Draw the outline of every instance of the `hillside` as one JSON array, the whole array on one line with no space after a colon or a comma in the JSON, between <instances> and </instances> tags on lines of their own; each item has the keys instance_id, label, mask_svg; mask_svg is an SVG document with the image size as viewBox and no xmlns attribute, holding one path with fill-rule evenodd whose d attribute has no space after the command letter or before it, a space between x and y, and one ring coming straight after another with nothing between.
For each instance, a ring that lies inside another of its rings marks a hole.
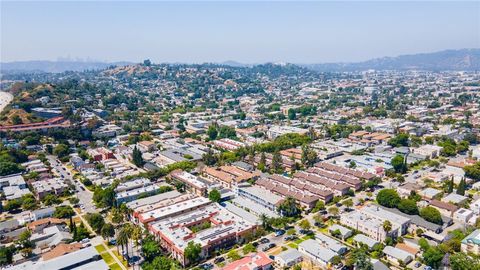
<instances>
[{"instance_id":1,"label":"hillside","mask_svg":"<svg viewBox=\"0 0 480 270\"><path fill-rule=\"evenodd\" d=\"M304 65L307 67L314 70L324 72L335 71L339 72L344 71L358 71L371 69L380 70L430 70L434 71L455 70L465 70L467 71L480 70L480 49L464 49L460 50L448 50L432 53L426 53L407 55L403 55L396 57L389 57L379 58L357 63L333 63Z\"/></svg>"}]
</instances>

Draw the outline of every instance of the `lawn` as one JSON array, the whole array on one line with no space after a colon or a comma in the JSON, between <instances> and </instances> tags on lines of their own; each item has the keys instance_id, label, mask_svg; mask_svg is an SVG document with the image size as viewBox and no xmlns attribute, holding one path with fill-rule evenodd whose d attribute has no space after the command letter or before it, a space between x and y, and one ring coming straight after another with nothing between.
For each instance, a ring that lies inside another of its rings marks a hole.
<instances>
[{"instance_id":1,"label":"lawn","mask_svg":"<svg viewBox=\"0 0 480 270\"><path fill-rule=\"evenodd\" d=\"M106 248L102 245L101 244L96 246L95 247L96 251L97 250L99 254L106 252Z\"/></svg>"},{"instance_id":2,"label":"lawn","mask_svg":"<svg viewBox=\"0 0 480 270\"><path fill-rule=\"evenodd\" d=\"M112 251L115 256L120 260L125 267L127 267L127 265L128 265L126 260L116 251L118 250L114 250Z\"/></svg>"},{"instance_id":3,"label":"lawn","mask_svg":"<svg viewBox=\"0 0 480 270\"><path fill-rule=\"evenodd\" d=\"M106 263L108 265L109 265L115 262L114 258L108 253L104 253L102 254L101 255L101 256Z\"/></svg>"},{"instance_id":4,"label":"lawn","mask_svg":"<svg viewBox=\"0 0 480 270\"><path fill-rule=\"evenodd\" d=\"M121 270L122 269L117 263L113 263L115 264L109 265L109 268L112 270Z\"/></svg>"},{"instance_id":5,"label":"lawn","mask_svg":"<svg viewBox=\"0 0 480 270\"><path fill-rule=\"evenodd\" d=\"M298 245L299 244L304 241L308 239L305 238L300 238L294 241L294 243Z\"/></svg>"},{"instance_id":6,"label":"lawn","mask_svg":"<svg viewBox=\"0 0 480 270\"><path fill-rule=\"evenodd\" d=\"M292 248L295 249L299 248L298 247L298 245L292 242L290 243L287 244L287 245Z\"/></svg>"}]
</instances>

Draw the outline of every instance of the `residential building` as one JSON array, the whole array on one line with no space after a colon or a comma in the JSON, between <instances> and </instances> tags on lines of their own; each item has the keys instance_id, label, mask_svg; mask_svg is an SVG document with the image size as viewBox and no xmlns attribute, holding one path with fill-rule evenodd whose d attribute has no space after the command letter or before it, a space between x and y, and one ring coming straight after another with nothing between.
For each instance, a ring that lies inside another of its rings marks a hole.
<instances>
[{"instance_id":1,"label":"residential building","mask_svg":"<svg viewBox=\"0 0 480 270\"><path fill-rule=\"evenodd\" d=\"M292 267L297 264L301 263L303 261L303 257L302 253L301 253L295 249L289 249L287 250L282 252L275 256L275 263L277 267L282 268L288 268Z\"/></svg>"},{"instance_id":2,"label":"residential building","mask_svg":"<svg viewBox=\"0 0 480 270\"><path fill-rule=\"evenodd\" d=\"M298 249L300 252L304 254L313 261L325 267L329 265L333 258L334 257L338 254L334 252L327 248L323 247L318 241L311 239L309 239L302 242L298 245Z\"/></svg>"},{"instance_id":3,"label":"residential building","mask_svg":"<svg viewBox=\"0 0 480 270\"><path fill-rule=\"evenodd\" d=\"M387 260L391 263L395 265L399 265L399 262L401 262L405 265L409 263L413 260L413 256L407 252L401 249L394 247L390 246L386 246L383 250L383 252L386 256Z\"/></svg>"},{"instance_id":4,"label":"residential building","mask_svg":"<svg viewBox=\"0 0 480 270\"><path fill-rule=\"evenodd\" d=\"M273 269L272 265L274 261L268 257L264 252L260 252L252 254L246 256L241 259L234 261L221 268L223 270L268 270Z\"/></svg>"}]
</instances>

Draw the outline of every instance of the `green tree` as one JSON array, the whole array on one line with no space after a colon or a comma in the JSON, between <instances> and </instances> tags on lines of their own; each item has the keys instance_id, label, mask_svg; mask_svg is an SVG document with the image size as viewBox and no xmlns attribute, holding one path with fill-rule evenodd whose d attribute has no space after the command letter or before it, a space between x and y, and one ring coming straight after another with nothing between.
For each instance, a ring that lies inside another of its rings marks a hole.
<instances>
[{"instance_id":1,"label":"green tree","mask_svg":"<svg viewBox=\"0 0 480 270\"><path fill-rule=\"evenodd\" d=\"M397 135L389 140L388 144L394 147L407 146L408 146L408 143L409 135L405 133L401 133Z\"/></svg>"},{"instance_id":2,"label":"green tree","mask_svg":"<svg viewBox=\"0 0 480 270\"><path fill-rule=\"evenodd\" d=\"M436 247L434 247L430 246L423 254L423 261L428 265L435 269L437 269L440 267L444 254Z\"/></svg>"},{"instance_id":3,"label":"green tree","mask_svg":"<svg viewBox=\"0 0 480 270\"><path fill-rule=\"evenodd\" d=\"M162 253L159 245L155 240L153 236L149 234L142 242L142 246L141 249L146 261L151 261Z\"/></svg>"},{"instance_id":4,"label":"green tree","mask_svg":"<svg viewBox=\"0 0 480 270\"><path fill-rule=\"evenodd\" d=\"M297 202L294 198L290 197L287 197L286 199L281 202L277 209L278 209L278 211L282 216L289 217L294 217L299 215L300 213L300 208Z\"/></svg>"},{"instance_id":5,"label":"green tree","mask_svg":"<svg viewBox=\"0 0 480 270\"><path fill-rule=\"evenodd\" d=\"M311 225L309 221L307 219L303 219L299 224L300 228L302 228L302 229L307 231L311 229Z\"/></svg>"},{"instance_id":6,"label":"green tree","mask_svg":"<svg viewBox=\"0 0 480 270\"><path fill-rule=\"evenodd\" d=\"M3 246L1 247L0 248L0 266L5 266L11 264L12 262L13 257L15 249L13 246L5 247L7 246Z\"/></svg>"},{"instance_id":7,"label":"green tree","mask_svg":"<svg viewBox=\"0 0 480 270\"><path fill-rule=\"evenodd\" d=\"M376 199L379 204L386 207L391 208L396 208L399 203L401 199L397 192L393 189L382 189L377 195Z\"/></svg>"},{"instance_id":8,"label":"green tree","mask_svg":"<svg viewBox=\"0 0 480 270\"><path fill-rule=\"evenodd\" d=\"M441 225L443 224L443 221L440 213L436 208L429 206L426 207L421 209L420 212L420 216L424 218L426 220L433 223Z\"/></svg>"},{"instance_id":9,"label":"green tree","mask_svg":"<svg viewBox=\"0 0 480 270\"><path fill-rule=\"evenodd\" d=\"M100 232L102 237L105 239L109 240L110 238L115 236L115 230L114 226L110 223L105 223L102 227Z\"/></svg>"},{"instance_id":10,"label":"green tree","mask_svg":"<svg viewBox=\"0 0 480 270\"><path fill-rule=\"evenodd\" d=\"M96 233L100 233L101 230L105 223L105 221L102 215L98 213L89 213L86 215L86 219L89 223L91 227Z\"/></svg>"},{"instance_id":11,"label":"green tree","mask_svg":"<svg viewBox=\"0 0 480 270\"><path fill-rule=\"evenodd\" d=\"M291 120L295 120L296 118L296 111L292 108L291 107L288 111L288 119Z\"/></svg>"},{"instance_id":12,"label":"green tree","mask_svg":"<svg viewBox=\"0 0 480 270\"><path fill-rule=\"evenodd\" d=\"M282 163L282 159L280 154L277 150L273 155L272 160L272 168L271 168L273 173L282 173L283 171Z\"/></svg>"},{"instance_id":13,"label":"green tree","mask_svg":"<svg viewBox=\"0 0 480 270\"><path fill-rule=\"evenodd\" d=\"M407 170L407 168L405 164L404 157L400 155L396 155L396 156L392 158L391 163L395 171L395 172L400 173L405 173Z\"/></svg>"},{"instance_id":14,"label":"green tree","mask_svg":"<svg viewBox=\"0 0 480 270\"><path fill-rule=\"evenodd\" d=\"M215 140L217 138L218 134L218 132L216 126L212 125L208 127L207 134L210 140Z\"/></svg>"},{"instance_id":15,"label":"green tree","mask_svg":"<svg viewBox=\"0 0 480 270\"><path fill-rule=\"evenodd\" d=\"M399 202L398 207L398 208L401 212L412 215L418 215L419 212L418 209L417 205L415 201L410 199L403 199Z\"/></svg>"},{"instance_id":16,"label":"green tree","mask_svg":"<svg viewBox=\"0 0 480 270\"><path fill-rule=\"evenodd\" d=\"M246 255L250 253L253 253L257 251L256 247L251 243L247 243L243 248L242 250L244 255Z\"/></svg>"},{"instance_id":17,"label":"green tree","mask_svg":"<svg viewBox=\"0 0 480 270\"><path fill-rule=\"evenodd\" d=\"M466 178L462 178L462 179L459 184L457 188L457 189L456 193L463 196L464 195L465 195L466 184L465 179Z\"/></svg>"},{"instance_id":18,"label":"green tree","mask_svg":"<svg viewBox=\"0 0 480 270\"><path fill-rule=\"evenodd\" d=\"M266 156L264 152L262 152L261 155L260 162L259 162L257 167L260 171L265 172L266 170Z\"/></svg>"},{"instance_id":19,"label":"green tree","mask_svg":"<svg viewBox=\"0 0 480 270\"><path fill-rule=\"evenodd\" d=\"M302 159L302 164L307 167L313 166L317 160L318 156L316 152L306 145L302 146L302 154L301 161Z\"/></svg>"},{"instance_id":20,"label":"green tree","mask_svg":"<svg viewBox=\"0 0 480 270\"><path fill-rule=\"evenodd\" d=\"M227 258L228 258L233 261L235 261L241 259L241 257L235 249L230 250L227 254Z\"/></svg>"},{"instance_id":21,"label":"green tree","mask_svg":"<svg viewBox=\"0 0 480 270\"><path fill-rule=\"evenodd\" d=\"M142 269L145 270L172 270L177 269L175 261L167 257L163 256L157 256L151 261L147 261L146 263L142 264Z\"/></svg>"},{"instance_id":22,"label":"green tree","mask_svg":"<svg viewBox=\"0 0 480 270\"><path fill-rule=\"evenodd\" d=\"M209 193L209 199L213 202L220 202L221 198L221 196L220 192L216 189L212 189Z\"/></svg>"},{"instance_id":23,"label":"green tree","mask_svg":"<svg viewBox=\"0 0 480 270\"><path fill-rule=\"evenodd\" d=\"M66 219L64 218L69 218L75 215L75 213L71 206L67 205L63 205L56 207L53 216L57 218L61 218Z\"/></svg>"},{"instance_id":24,"label":"green tree","mask_svg":"<svg viewBox=\"0 0 480 270\"><path fill-rule=\"evenodd\" d=\"M480 268L480 259L473 257L471 257L464 253L460 252L453 254L450 257L450 266L452 270L465 270L469 269L474 270L479 270Z\"/></svg>"},{"instance_id":25,"label":"green tree","mask_svg":"<svg viewBox=\"0 0 480 270\"><path fill-rule=\"evenodd\" d=\"M202 161L203 161L205 165L209 166L213 166L214 165L218 162L218 158L217 157L209 147L207 151L202 157Z\"/></svg>"},{"instance_id":26,"label":"green tree","mask_svg":"<svg viewBox=\"0 0 480 270\"><path fill-rule=\"evenodd\" d=\"M339 209L337 207L333 206L327 209L329 210L327 210L331 215L336 216L339 214Z\"/></svg>"},{"instance_id":27,"label":"green tree","mask_svg":"<svg viewBox=\"0 0 480 270\"><path fill-rule=\"evenodd\" d=\"M316 203L315 207L312 210L312 212L317 212L323 210L325 210L325 204L322 200L318 200Z\"/></svg>"},{"instance_id":28,"label":"green tree","mask_svg":"<svg viewBox=\"0 0 480 270\"><path fill-rule=\"evenodd\" d=\"M466 178L467 177L471 178L476 181L480 181L480 162L476 162L475 164L466 166L464 168Z\"/></svg>"},{"instance_id":29,"label":"green tree","mask_svg":"<svg viewBox=\"0 0 480 270\"><path fill-rule=\"evenodd\" d=\"M184 255L187 260L189 263L193 263L197 262L200 258L201 250L202 252L201 245L198 243L196 243L192 241L188 242L187 246L184 251Z\"/></svg>"},{"instance_id":30,"label":"green tree","mask_svg":"<svg viewBox=\"0 0 480 270\"><path fill-rule=\"evenodd\" d=\"M38 206L37 202L33 195L31 194L27 194L23 195L21 200L22 202L22 209L25 210L33 210L37 208Z\"/></svg>"},{"instance_id":31,"label":"green tree","mask_svg":"<svg viewBox=\"0 0 480 270\"><path fill-rule=\"evenodd\" d=\"M138 167L143 167L144 163L145 165L145 160L144 162L141 151L136 148L138 147L135 146L132 152L132 160L133 164L134 164Z\"/></svg>"},{"instance_id":32,"label":"green tree","mask_svg":"<svg viewBox=\"0 0 480 270\"><path fill-rule=\"evenodd\" d=\"M387 233L391 231L392 227L392 225L390 221L388 220L386 220L384 221L382 226L385 232Z\"/></svg>"},{"instance_id":33,"label":"green tree","mask_svg":"<svg viewBox=\"0 0 480 270\"><path fill-rule=\"evenodd\" d=\"M59 204L62 203L61 199L55 195L53 194L47 194L42 200L43 203L48 206L53 205Z\"/></svg>"},{"instance_id":34,"label":"green tree","mask_svg":"<svg viewBox=\"0 0 480 270\"><path fill-rule=\"evenodd\" d=\"M65 157L66 156L70 153L70 149L68 145L62 144L58 144L53 150L53 154L57 156L59 158Z\"/></svg>"}]
</instances>

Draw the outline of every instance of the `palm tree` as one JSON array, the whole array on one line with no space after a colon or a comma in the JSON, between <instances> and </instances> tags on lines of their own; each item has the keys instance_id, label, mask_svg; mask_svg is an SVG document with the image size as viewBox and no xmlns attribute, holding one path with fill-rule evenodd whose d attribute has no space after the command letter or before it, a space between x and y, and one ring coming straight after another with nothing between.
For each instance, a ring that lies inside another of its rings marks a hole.
<instances>
[{"instance_id":1,"label":"palm tree","mask_svg":"<svg viewBox=\"0 0 480 270\"><path fill-rule=\"evenodd\" d=\"M118 250L118 245L121 245L122 247L122 253L126 250L126 254L128 258L128 244L131 237L132 232L131 225L128 223L127 223L123 225L123 226L120 230L117 235L117 248Z\"/></svg>"},{"instance_id":2,"label":"palm tree","mask_svg":"<svg viewBox=\"0 0 480 270\"><path fill-rule=\"evenodd\" d=\"M262 224L262 227L266 230L268 229L269 225L269 221L268 217L264 214L261 214L260 216L260 220Z\"/></svg>"},{"instance_id":3,"label":"palm tree","mask_svg":"<svg viewBox=\"0 0 480 270\"><path fill-rule=\"evenodd\" d=\"M138 248L139 242L143 237L143 232L142 228L138 225L133 225L132 229L131 230L131 238L134 242L135 248L138 252ZM134 250L133 250L134 252L136 251Z\"/></svg>"},{"instance_id":4,"label":"palm tree","mask_svg":"<svg viewBox=\"0 0 480 270\"><path fill-rule=\"evenodd\" d=\"M386 220L383 223L383 228L386 233L390 232L391 228L392 230L392 225L390 221Z\"/></svg>"}]
</instances>

